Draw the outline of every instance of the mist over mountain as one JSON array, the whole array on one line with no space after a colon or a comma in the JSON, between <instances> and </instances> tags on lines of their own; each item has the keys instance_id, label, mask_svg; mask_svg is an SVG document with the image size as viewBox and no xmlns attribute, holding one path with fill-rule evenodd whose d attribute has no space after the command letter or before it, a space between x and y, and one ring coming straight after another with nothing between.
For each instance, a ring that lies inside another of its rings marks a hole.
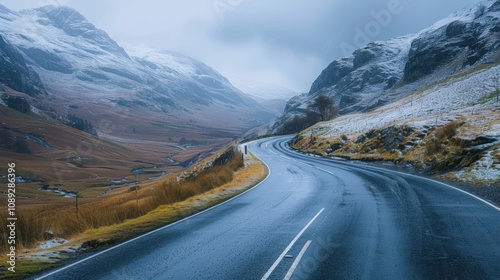
<instances>
[{"instance_id":1,"label":"mist over mountain","mask_svg":"<svg viewBox=\"0 0 500 280\"><path fill-rule=\"evenodd\" d=\"M245 93L249 95L263 106L278 116L282 114L286 104L289 99L299 94L298 93L290 89L274 84L262 82L255 80L251 79L247 79L243 77L237 77L231 79L232 84Z\"/></svg>"}]
</instances>

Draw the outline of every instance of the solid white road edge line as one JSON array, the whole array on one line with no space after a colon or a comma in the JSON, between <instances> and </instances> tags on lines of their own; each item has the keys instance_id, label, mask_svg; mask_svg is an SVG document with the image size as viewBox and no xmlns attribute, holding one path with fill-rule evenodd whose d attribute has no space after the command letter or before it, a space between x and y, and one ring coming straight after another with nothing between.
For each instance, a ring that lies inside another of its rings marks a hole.
<instances>
[{"instance_id":1,"label":"solid white road edge line","mask_svg":"<svg viewBox=\"0 0 500 280\"><path fill-rule=\"evenodd\" d=\"M458 188L437 180L425 177L412 174L399 171L386 169L372 166L368 166L367 170L368 169L372 169L374 171L399 174L399 175L412 177L415 178L421 179L435 183L455 190L470 196L491 207L498 211L500 211L500 207L498 207L482 198L479 197L473 194ZM363 168L350 163L346 164L349 165L355 168ZM327 158L326 161L328 161Z\"/></svg>"},{"instance_id":2,"label":"solid white road edge line","mask_svg":"<svg viewBox=\"0 0 500 280\"><path fill-rule=\"evenodd\" d=\"M303 256L312 242L311 240L310 240L306 242L306 243L295 260L284 278L284 280L290 280L297 267L301 260Z\"/></svg>"},{"instance_id":3,"label":"solid white road edge line","mask_svg":"<svg viewBox=\"0 0 500 280\"><path fill-rule=\"evenodd\" d=\"M318 217L325 209L326 208L322 208L309 222L297 235L285 249L275 262L273 264L267 272L261 279L262 280L267 280L269 277L271 275L278 265L288 252L307 229Z\"/></svg>"},{"instance_id":4,"label":"solid white road edge line","mask_svg":"<svg viewBox=\"0 0 500 280\"><path fill-rule=\"evenodd\" d=\"M500 207L498 207L495 205L473 194L455 187L439 181L432 179L415 175L397 171L394 171L400 174L414 177L423 179L451 188L468 195L484 203L497 210L498 211L500 211Z\"/></svg>"},{"instance_id":5,"label":"solid white road edge line","mask_svg":"<svg viewBox=\"0 0 500 280\"><path fill-rule=\"evenodd\" d=\"M135 241L152 234L178 224L195 217L225 204L249 192L256 188L262 184L268 179L271 174L271 171L269 167L264 161L254 154L266 167L268 171L268 175L259 183L253 187L246 191L232 198L218 204L205 210L192 215L183 219L154 230L124 242L102 251L76 262L49 273L41 276L34 280L44 279L48 277L58 273L72 267L89 260L105 253L118 248L122 246Z\"/></svg>"},{"instance_id":6,"label":"solid white road edge line","mask_svg":"<svg viewBox=\"0 0 500 280\"><path fill-rule=\"evenodd\" d=\"M473 194L458 188L442 182L429 178L412 174L394 170L387 169L371 166L359 166L353 163L345 162L338 162L339 164L351 166L351 167L363 169L363 167L367 169L371 169L374 171L393 173L399 174L404 176L408 176L412 177L426 180L435 183L439 184L463 193L472 197L482 202L500 212L500 208L492 203L488 202L488 201ZM320 157L318 158L324 163L337 163L332 161L332 159ZM294 151L298 156L304 156L304 154ZM311 156L305 155L312 159L319 159L316 157ZM332 174L332 173L327 171L323 169L317 168L318 169L326 172ZM304 164L313 167L313 166L306 163L302 163Z\"/></svg>"}]
</instances>

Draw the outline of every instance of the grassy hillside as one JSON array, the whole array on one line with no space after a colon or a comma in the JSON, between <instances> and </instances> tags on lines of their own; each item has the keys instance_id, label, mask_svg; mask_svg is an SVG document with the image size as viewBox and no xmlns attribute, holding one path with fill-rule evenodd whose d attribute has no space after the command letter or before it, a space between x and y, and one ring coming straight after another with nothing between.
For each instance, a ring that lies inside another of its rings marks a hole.
<instances>
[{"instance_id":1,"label":"grassy hillside","mask_svg":"<svg viewBox=\"0 0 500 280\"><path fill-rule=\"evenodd\" d=\"M16 204L18 252L23 252L19 259L21 273L37 271L47 265L54 265L52 260L42 257L42 265L36 254L27 253L44 242L56 242L62 238L77 239L78 248L87 241L104 245L122 240L175 220L219 202L244 190L261 178L263 167L248 166L240 171L241 157L235 156L233 161L216 164L219 152L233 140L234 131L230 128L209 129L178 118L153 120L156 114L150 114L150 119L108 114L95 115L90 112L84 112L77 106L61 105L70 113L92 123L97 132L97 136L71 127L57 115L50 114L50 109L39 110L37 101L29 96L6 88L6 95L25 98L31 105L30 111L23 113L7 107L4 101L0 103L0 184L7 184L7 163L16 163ZM186 200L214 192L205 203L188 204ZM6 193L2 193L5 199L0 199L0 218L6 222ZM233 176L243 176L244 184L240 181L239 186L221 187L239 180ZM50 250L41 254L58 254L61 252ZM0 246L0 251L5 251L7 243L3 242ZM0 232L6 241L6 226ZM58 262L66 256L63 252L58 258ZM101 244L95 238L108 240ZM114 228L126 227L118 232ZM0 279L2 276L2 266L0 266Z\"/></svg>"},{"instance_id":2,"label":"grassy hillside","mask_svg":"<svg viewBox=\"0 0 500 280\"><path fill-rule=\"evenodd\" d=\"M15 276L24 276L37 272L41 269L60 265L67 257L76 257L79 253L105 247L180 219L219 203L248 189L263 179L267 174L265 166L250 155L243 160L242 154L229 147L182 172L165 178L120 189L97 198L79 198L77 208L74 200L54 200L49 203L38 203L33 199L24 198L19 201L17 214L19 234L18 239L20 251L24 251L18 259L18 271ZM8 213L4 207L0 207L0 219L5 220L3 213ZM52 244L49 249L43 248L42 244ZM0 251L6 251L5 244L1 244ZM0 272L0 279L9 276Z\"/></svg>"},{"instance_id":3,"label":"grassy hillside","mask_svg":"<svg viewBox=\"0 0 500 280\"><path fill-rule=\"evenodd\" d=\"M497 86L500 75L500 67L498 63L472 69L466 73L450 77L437 83L426 86L403 99L367 113L346 115L329 122L320 123L300 133L293 141L293 147L304 152L327 156L369 161L390 161L400 166L415 167L438 177L476 186L476 191L484 194L491 200L500 201L500 91Z\"/></svg>"},{"instance_id":4,"label":"grassy hillside","mask_svg":"<svg viewBox=\"0 0 500 280\"><path fill-rule=\"evenodd\" d=\"M5 162L15 162L18 167L18 174L24 178L33 181L24 194L31 197L44 195L35 191L42 186L56 187L73 192L79 192L83 195L92 188L90 195L103 192L111 185L110 180L119 180L124 179L128 182L141 181L167 173L175 173L226 145L233 139L232 132L215 130L219 132L207 135L206 128L175 122L178 120L150 121L119 115L103 115L95 116L88 112L82 112L76 105L67 107L68 112L91 123L97 131L97 135L92 135L64 124L59 115L51 115L32 106L30 112L22 113L0 104L0 157ZM24 98L32 105L38 105L37 101L31 97L7 88L6 91L9 96L18 96ZM10 146L20 138L24 143L26 151L17 152ZM0 169L0 175L6 175L4 169ZM131 172L135 169L141 172Z\"/></svg>"}]
</instances>

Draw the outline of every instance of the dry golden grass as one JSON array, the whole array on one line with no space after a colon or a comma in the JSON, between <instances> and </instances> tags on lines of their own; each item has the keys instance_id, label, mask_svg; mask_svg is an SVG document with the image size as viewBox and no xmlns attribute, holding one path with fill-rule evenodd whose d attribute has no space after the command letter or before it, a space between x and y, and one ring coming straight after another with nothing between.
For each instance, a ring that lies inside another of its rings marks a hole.
<instances>
[{"instance_id":1,"label":"dry golden grass","mask_svg":"<svg viewBox=\"0 0 500 280\"><path fill-rule=\"evenodd\" d=\"M241 154L237 154L225 165L206 168L193 177L181 182L171 181L163 182L148 190L143 190L132 188L125 188L120 194L110 197L103 197L95 199L80 199L78 209L72 202L61 204L57 203L30 207L25 207L17 212L19 233L18 238L18 246L29 248L43 240L46 231L53 231L56 237L68 238L87 230L121 223L126 220L136 218L146 214L162 205L170 204L184 200L190 197L198 195L229 182L233 179L233 173L244 165ZM0 218L4 221L3 213L7 213L6 207L0 207ZM0 251L7 251L6 243L0 243ZM7 233L3 230L4 239Z\"/></svg>"},{"instance_id":2,"label":"dry golden grass","mask_svg":"<svg viewBox=\"0 0 500 280\"><path fill-rule=\"evenodd\" d=\"M443 126L436 129L433 134L427 142L425 155L430 156L435 155L442 152L443 148L444 141L450 141L457 133L457 131L463 123L456 121L452 121Z\"/></svg>"},{"instance_id":3,"label":"dry golden grass","mask_svg":"<svg viewBox=\"0 0 500 280\"><path fill-rule=\"evenodd\" d=\"M58 219L64 220L67 224L57 230L74 231L70 236L70 243L49 250L60 250L66 248L78 246L85 242L92 242L100 246L105 246L160 227L215 205L247 190L262 180L267 176L268 172L264 164L251 155L246 166L242 167L241 155L237 155L226 167L230 169L240 168L233 173L232 180L205 192L203 186L198 189L201 193L180 201L161 205L146 213L137 217L124 219L115 212L109 211L115 204L116 210L122 207L130 212L124 211L121 215L134 214L138 209L144 210L152 207L146 190L139 190L139 209L134 198L135 190L127 191L126 194L130 196L128 200L124 197L108 199L106 210L94 209L94 215L105 216L110 225L97 227L97 225L89 226L90 220L81 218L78 220L74 211L63 211L54 205L52 214L57 216L51 219L56 225ZM56 266L62 261L55 259L39 259L28 254L18 259L19 271L15 274L20 277L29 275L38 272L42 269ZM40 228L45 229L42 221L36 224L31 224L32 221L22 221L23 225L30 225L30 228L23 228L22 231L37 232ZM90 208L103 203L105 201L95 201L87 204ZM201 176L198 182L202 183L213 177ZM32 249L30 253L39 253L44 250ZM6 259L2 253L0 260L3 263ZM40 238L39 235L26 238ZM190 193L197 192L191 188ZM91 211L89 208L81 211ZM91 213L84 212L86 216ZM3 278L0 272L0 279ZM80 216L85 215L80 212ZM84 227L89 227L84 231Z\"/></svg>"},{"instance_id":4,"label":"dry golden grass","mask_svg":"<svg viewBox=\"0 0 500 280\"><path fill-rule=\"evenodd\" d=\"M344 157L355 160L380 161L392 161L396 162L405 161L421 166L425 164L434 158L438 157L442 157L463 148L463 143L455 137L458 132L460 127L464 125L464 120L460 119L437 128L430 134L426 136L420 144L416 145L409 140L415 138L418 132L404 136L400 146L408 145L413 146L409 151L401 148L391 150L387 150L385 146L385 134L381 134L367 139L357 144L354 140L360 135L352 135L350 140L345 136L329 138L317 137L305 137L296 143L293 147L306 152L321 155L326 155ZM404 125L399 129L404 132Z\"/></svg>"},{"instance_id":5,"label":"dry golden grass","mask_svg":"<svg viewBox=\"0 0 500 280\"><path fill-rule=\"evenodd\" d=\"M263 164L254 160L253 163L235 172L233 180L227 183L179 202L162 205L144 215L134 219L130 219L121 223L96 229L89 230L78 236L75 241L79 243L85 241L98 239L103 240L117 238L116 233L123 234L122 238L134 233L143 232L154 229L215 205L248 189L264 179L267 174L267 169Z\"/></svg>"},{"instance_id":6,"label":"dry golden grass","mask_svg":"<svg viewBox=\"0 0 500 280\"><path fill-rule=\"evenodd\" d=\"M472 168L475 162L481 159L484 154L480 149L467 149L475 145L473 140L485 135L485 131L494 131L498 123L498 113L494 111L484 110L469 116L459 118L437 127L429 126L424 131L405 126L405 124L394 126L403 136L400 143L393 149L387 149L385 142L385 133L377 134L378 130L374 130L364 134L365 139L356 141L360 135L350 135L348 142L339 137L328 138L319 136L307 137L299 136L292 147L305 152L327 156L336 156L355 160L376 161L391 161L397 164L405 163L417 167L425 168L431 172L444 178L458 181L463 180L455 176L458 170L468 170ZM488 178L484 180L476 179L466 181L481 185L489 185L498 183ZM500 154L494 146L491 150L493 161L498 162ZM450 172L449 176L443 175ZM324 148L330 145L330 149ZM367 135L375 135L370 137Z\"/></svg>"}]
</instances>

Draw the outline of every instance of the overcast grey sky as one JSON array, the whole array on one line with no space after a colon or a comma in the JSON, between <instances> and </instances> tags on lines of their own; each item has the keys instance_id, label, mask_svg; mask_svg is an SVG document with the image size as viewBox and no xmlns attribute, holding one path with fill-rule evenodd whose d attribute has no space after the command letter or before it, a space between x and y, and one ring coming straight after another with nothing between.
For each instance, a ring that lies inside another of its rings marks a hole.
<instances>
[{"instance_id":1,"label":"overcast grey sky","mask_svg":"<svg viewBox=\"0 0 500 280\"><path fill-rule=\"evenodd\" d=\"M307 91L314 80L331 61L347 55L355 47L361 47L366 40L382 40L419 31L451 13L480 0L395 0L192 0L188 1L170 0L0 0L1 4L13 10L42 6L47 4L66 5L75 8L97 27L105 31L120 44L142 45L181 52L200 59L229 78L240 77L282 85L299 92Z\"/></svg>"}]
</instances>

